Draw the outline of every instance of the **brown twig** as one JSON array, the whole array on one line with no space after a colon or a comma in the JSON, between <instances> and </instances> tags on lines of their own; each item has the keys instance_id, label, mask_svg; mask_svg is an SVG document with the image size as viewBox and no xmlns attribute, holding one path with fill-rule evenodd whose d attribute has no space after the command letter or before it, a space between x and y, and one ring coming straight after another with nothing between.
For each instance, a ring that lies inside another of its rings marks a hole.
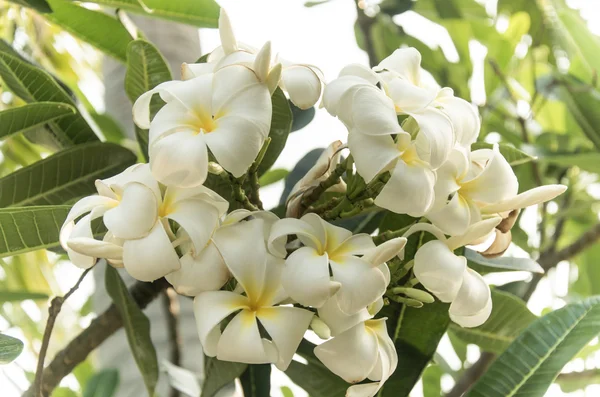
<instances>
[{"instance_id":1,"label":"brown twig","mask_svg":"<svg viewBox=\"0 0 600 397\"><path fill-rule=\"evenodd\" d=\"M379 60L376 54L375 48L372 35L372 26L375 22L375 18L366 15L363 9L360 5L361 2L357 0L356 2L357 18L357 22L358 26L363 33L365 50L367 54L369 59L369 63L371 67L378 66Z\"/></svg>"},{"instance_id":2,"label":"brown twig","mask_svg":"<svg viewBox=\"0 0 600 397\"><path fill-rule=\"evenodd\" d=\"M181 339L179 329L179 317L180 309L177 295L173 289L170 288L163 291L161 298L166 317L167 333L168 339L170 343L169 361L177 366L181 366ZM170 394L170 397L179 397L180 395L179 391L172 386Z\"/></svg>"},{"instance_id":3,"label":"brown twig","mask_svg":"<svg viewBox=\"0 0 600 397\"><path fill-rule=\"evenodd\" d=\"M34 384L35 396L42 396L41 389L42 375L44 367L44 363L53 329L57 317L61 310L64 303L79 287L82 281L92 268L84 270L77 282L63 297L59 296L54 297L50 303L48 320L45 327L38 359Z\"/></svg>"},{"instance_id":4,"label":"brown twig","mask_svg":"<svg viewBox=\"0 0 600 397\"><path fill-rule=\"evenodd\" d=\"M122 319L116 306L112 304L106 311L93 320L89 327L84 330L56 355L52 361L43 371L41 378L41 390L42 396L49 396L63 378L72 372L75 367L86 359L89 354L119 329L123 326ZM161 293L169 285L164 278L151 283L136 282L129 290L135 302L143 309ZM22 395L29 397L40 397L35 394L33 385Z\"/></svg>"}]
</instances>

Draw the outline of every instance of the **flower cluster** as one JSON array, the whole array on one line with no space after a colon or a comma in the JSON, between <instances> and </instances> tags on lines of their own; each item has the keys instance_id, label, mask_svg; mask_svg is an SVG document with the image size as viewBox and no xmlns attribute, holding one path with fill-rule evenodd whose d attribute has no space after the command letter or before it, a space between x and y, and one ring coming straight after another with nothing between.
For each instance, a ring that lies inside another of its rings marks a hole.
<instances>
[{"instance_id":1,"label":"flower cluster","mask_svg":"<svg viewBox=\"0 0 600 397\"><path fill-rule=\"evenodd\" d=\"M482 324L491 313L490 289L481 276L467 267L467 259L454 253L458 248L494 238L485 255L498 255L506 250L518 209L554 198L565 189L561 186L544 186L519 194L517 178L497 147L470 151L480 131L479 115L469 103L453 95L452 90L427 83L420 68L420 55L414 48L399 49L373 69L350 64L324 89L322 105L345 124L349 132L347 145L356 168L343 168L349 177L364 179L362 186L379 186L371 198L379 208L416 218L410 228L377 245L369 234L355 234L326 220L335 220L306 207L305 197L318 193L346 195L346 182L339 178L340 151L346 146L334 141L308 173L294 187L287 201L286 218L280 219L270 211L241 209L228 212L229 202L204 185L210 169L218 168L232 181L243 177L255 162L269 135L272 113L271 95L279 86L296 106L305 109L315 105L322 95L322 75L316 67L272 58L269 42L259 50L236 41L227 15L223 11L219 22L222 45L209 55L206 63L182 65L182 80L163 83L141 96L133 106L134 121L140 128L149 129L149 164L138 164L109 179L95 181L98 194L81 199L73 206L61 231L61 243L74 265L88 269L101 257L114 267L123 267L137 280L152 281L164 276L179 294L193 296L198 331L205 355L228 361L273 364L285 371L308 328L325 340L313 352L330 370L350 383L369 381L349 387L350 396L374 396L395 370L399 359L380 312L387 296L397 300L394 290L426 303L435 299L422 289L413 288L417 282L443 302L450 302L450 318L461 326L472 327ZM435 237L420 246L414 258L404 258L404 245L413 234L426 232ZM399 286L391 284L390 261L403 265L402 270L416 277ZM152 118L150 103L156 93L165 103ZM99 224L105 226L103 239L96 239Z\"/></svg>"}]
</instances>

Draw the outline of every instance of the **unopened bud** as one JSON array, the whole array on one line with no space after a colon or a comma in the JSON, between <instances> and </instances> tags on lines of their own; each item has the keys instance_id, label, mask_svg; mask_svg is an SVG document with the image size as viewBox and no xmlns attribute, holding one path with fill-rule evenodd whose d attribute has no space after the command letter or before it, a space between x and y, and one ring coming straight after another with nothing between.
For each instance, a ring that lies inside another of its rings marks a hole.
<instances>
[{"instance_id":1,"label":"unopened bud","mask_svg":"<svg viewBox=\"0 0 600 397\"><path fill-rule=\"evenodd\" d=\"M331 336L331 331L329 327L317 316L315 315L312 320L310 325L312 330L314 331L317 336L322 339L329 339Z\"/></svg>"},{"instance_id":2,"label":"unopened bud","mask_svg":"<svg viewBox=\"0 0 600 397\"><path fill-rule=\"evenodd\" d=\"M224 170L218 163L214 162L209 162L208 165L208 171L210 174L219 175L223 173L225 171Z\"/></svg>"},{"instance_id":3,"label":"unopened bud","mask_svg":"<svg viewBox=\"0 0 600 397\"><path fill-rule=\"evenodd\" d=\"M406 295L407 297L415 299L425 303L432 303L436 300L432 295L425 291L420 289L400 287L397 287L392 290L392 292L397 294L400 293Z\"/></svg>"}]
</instances>

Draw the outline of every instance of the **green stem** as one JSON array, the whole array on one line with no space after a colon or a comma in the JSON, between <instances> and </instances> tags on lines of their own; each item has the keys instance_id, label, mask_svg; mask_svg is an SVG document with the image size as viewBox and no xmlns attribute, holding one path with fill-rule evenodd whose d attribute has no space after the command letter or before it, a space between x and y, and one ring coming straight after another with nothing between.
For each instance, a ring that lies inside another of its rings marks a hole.
<instances>
[{"instance_id":1,"label":"green stem","mask_svg":"<svg viewBox=\"0 0 600 397\"><path fill-rule=\"evenodd\" d=\"M398 237L402 237L407 230L413 225L411 224L401 229L392 231L388 231L381 233L378 235L373 237L373 240L376 245L379 245L385 242Z\"/></svg>"},{"instance_id":2,"label":"green stem","mask_svg":"<svg viewBox=\"0 0 600 397\"><path fill-rule=\"evenodd\" d=\"M301 204L300 213L304 214L311 205L317 201L318 201L322 194L331 187L339 183L341 177L346 171L346 167L348 160L348 158L338 164L334 170L329 177L318 185L307 194L304 195Z\"/></svg>"},{"instance_id":3,"label":"green stem","mask_svg":"<svg viewBox=\"0 0 600 397\"><path fill-rule=\"evenodd\" d=\"M236 178L230 175L229 179L231 180L232 186L233 197L242 207L251 211L257 211L258 207L253 204L249 199L244 190L240 181Z\"/></svg>"}]
</instances>

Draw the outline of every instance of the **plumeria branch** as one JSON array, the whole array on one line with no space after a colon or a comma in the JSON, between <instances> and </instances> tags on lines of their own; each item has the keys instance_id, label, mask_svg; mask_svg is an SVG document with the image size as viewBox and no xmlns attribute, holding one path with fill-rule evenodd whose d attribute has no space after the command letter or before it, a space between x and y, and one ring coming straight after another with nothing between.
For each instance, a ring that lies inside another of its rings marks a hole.
<instances>
[{"instance_id":1,"label":"plumeria branch","mask_svg":"<svg viewBox=\"0 0 600 397\"><path fill-rule=\"evenodd\" d=\"M346 171L349 158L346 158L338 164L330 176L310 191L310 193L304 195L301 204L301 209L300 213L302 214L306 212L319 212L324 207L311 207L312 204L319 200L323 193L333 186L339 183L342 176ZM335 198L324 204L325 208L329 209L336 205L338 199Z\"/></svg>"},{"instance_id":2,"label":"plumeria branch","mask_svg":"<svg viewBox=\"0 0 600 397\"><path fill-rule=\"evenodd\" d=\"M57 317L61 310L64 303L79 287L82 281L92 268L89 268L84 270L77 282L63 297L58 296L52 299L49 309L49 314L42 340L42 344L40 349L34 384L35 396L42 396L42 374L44 367L44 363L53 329Z\"/></svg>"},{"instance_id":3,"label":"plumeria branch","mask_svg":"<svg viewBox=\"0 0 600 397\"><path fill-rule=\"evenodd\" d=\"M23 397L30 397L49 396L63 378L72 372L75 367L86 359L89 354L119 329L123 326L123 321L116 306L112 304L107 310L93 320L91 324L76 337L62 350L58 352L50 364L42 371L38 369L37 373L42 375L38 394L36 394L34 385L24 393ZM136 282L129 290L135 302L143 309L152 301L158 297L162 291L170 285L162 278L152 283Z\"/></svg>"}]
</instances>

